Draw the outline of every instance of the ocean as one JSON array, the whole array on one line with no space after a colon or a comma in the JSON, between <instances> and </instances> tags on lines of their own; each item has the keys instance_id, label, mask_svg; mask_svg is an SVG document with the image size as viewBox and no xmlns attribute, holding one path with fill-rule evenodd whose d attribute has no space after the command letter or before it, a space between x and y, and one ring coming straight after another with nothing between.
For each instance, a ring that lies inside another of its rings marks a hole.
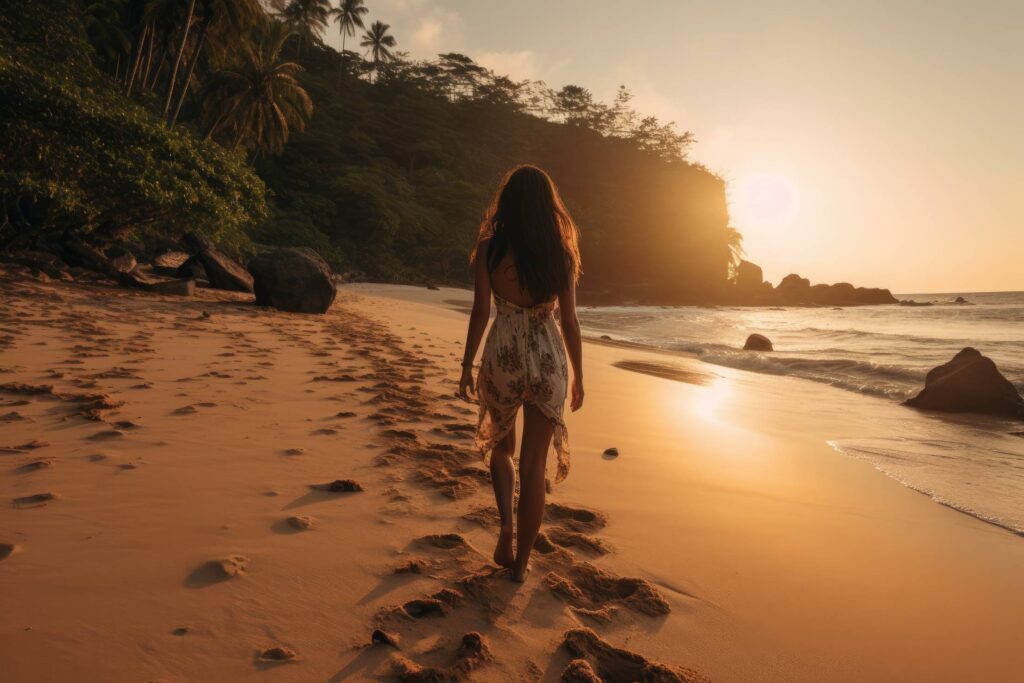
<instances>
[{"instance_id":1,"label":"ocean","mask_svg":"<svg viewBox=\"0 0 1024 683\"><path fill-rule=\"evenodd\" d=\"M891 401L894 413L876 432L829 442L839 452L868 460L882 472L942 503L1024 535L1024 423L977 416L950 416L944 419L920 420L920 414L898 404L922 389L927 371L951 359L961 349L970 345L992 359L1019 391L1024 395L1024 292L980 293L957 292L937 294L897 294L898 299L932 303L928 306L884 306L821 308L778 307L768 308L722 307L588 307L579 309L580 322L589 336L609 335L614 339L693 354L703 362L767 374L792 376ZM758 332L772 340L775 352L759 353L741 350L747 335Z\"/></svg>"}]
</instances>

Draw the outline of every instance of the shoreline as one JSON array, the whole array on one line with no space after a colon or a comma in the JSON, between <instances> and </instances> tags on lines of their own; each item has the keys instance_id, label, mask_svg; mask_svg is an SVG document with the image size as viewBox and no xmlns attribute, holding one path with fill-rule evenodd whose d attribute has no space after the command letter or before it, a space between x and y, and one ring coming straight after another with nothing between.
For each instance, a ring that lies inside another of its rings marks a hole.
<instances>
[{"instance_id":1,"label":"shoreline","mask_svg":"<svg viewBox=\"0 0 1024 683\"><path fill-rule=\"evenodd\" d=\"M3 410L25 418L5 423L2 445L50 443L4 455L0 492L7 501L49 491L56 496L38 507L13 508L0 522L0 542L18 546L0 562L0 579L14 590L0 622L0 656L14 681L75 676L101 680L361 679L426 668L469 667L469 679L515 678L555 680L578 651L598 669L622 664L588 636L673 668L681 678L721 680L979 676L1009 680L1024 662L1013 625L1024 605L1024 549L1019 538L909 493L866 463L831 451L824 438L858 428L849 406L864 398L858 420L875 420L883 411L870 399L792 378L763 376L678 358L680 369L703 376L696 384L618 368L615 363L659 363L665 355L587 342L588 396L583 411L567 416L574 463L568 479L551 494L544 545L524 586L515 585L487 566L494 539L492 494L478 455L466 448L475 410L453 399L469 293L383 286L344 286L327 316L290 315L255 308L239 295L202 291L195 299L175 299L114 288L0 281L4 357L0 383L51 384L61 391L100 392L112 399L96 421L77 416L75 404L44 395L1 395ZM294 661L273 664L259 658L271 646L297 653ZM398 646L369 645L374 628L399 636ZM621 449L615 460L600 456L609 445ZM363 491L335 492L350 479ZM605 592L607 581L631 590Z\"/></svg>"}]
</instances>

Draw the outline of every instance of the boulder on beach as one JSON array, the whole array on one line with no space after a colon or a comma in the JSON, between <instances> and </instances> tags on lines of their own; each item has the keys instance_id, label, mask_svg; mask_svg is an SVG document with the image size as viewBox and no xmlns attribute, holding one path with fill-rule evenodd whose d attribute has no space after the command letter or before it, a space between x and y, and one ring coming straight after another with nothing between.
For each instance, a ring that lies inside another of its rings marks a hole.
<instances>
[{"instance_id":1,"label":"boulder on beach","mask_svg":"<svg viewBox=\"0 0 1024 683\"><path fill-rule=\"evenodd\" d=\"M154 258L151 265L154 272L160 275L175 277L179 275L178 271L192 256L184 251L168 251Z\"/></svg>"},{"instance_id":2,"label":"boulder on beach","mask_svg":"<svg viewBox=\"0 0 1024 683\"><path fill-rule=\"evenodd\" d=\"M108 259L111 267L116 273L129 273L135 269L138 264L133 254L128 250L117 245L108 247L105 251L105 255Z\"/></svg>"},{"instance_id":3,"label":"boulder on beach","mask_svg":"<svg viewBox=\"0 0 1024 683\"><path fill-rule=\"evenodd\" d=\"M774 351L771 340L763 335L754 333L748 336L748 337L743 348L744 350L763 351Z\"/></svg>"},{"instance_id":4,"label":"boulder on beach","mask_svg":"<svg viewBox=\"0 0 1024 683\"><path fill-rule=\"evenodd\" d=\"M190 278L167 279L150 277L136 269L132 271L121 273L118 278L122 286L162 294L182 296L190 296L194 295L196 283L194 279Z\"/></svg>"},{"instance_id":5,"label":"boulder on beach","mask_svg":"<svg viewBox=\"0 0 1024 683\"><path fill-rule=\"evenodd\" d=\"M904 405L921 409L957 413L977 413L1024 420L1024 401L1013 385L1001 374L993 361L973 348L967 347L956 354L952 360L929 371L926 377L924 389L916 396L906 401Z\"/></svg>"},{"instance_id":6,"label":"boulder on beach","mask_svg":"<svg viewBox=\"0 0 1024 683\"><path fill-rule=\"evenodd\" d=\"M247 292L253 292L253 279L249 272L239 263L216 248L209 239L196 233L187 233L183 239L183 244L188 248L194 251L205 272L208 281L212 288L232 291Z\"/></svg>"},{"instance_id":7,"label":"boulder on beach","mask_svg":"<svg viewBox=\"0 0 1024 683\"><path fill-rule=\"evenodd\" d=\"M327 311L335 299L337 289L329 266L314 250L304 247L275 249L253 257L249 263L249 270L253 277L257 305L273 307L284 311L304 313L323 313Z\"/></svg>"}]
</instances>

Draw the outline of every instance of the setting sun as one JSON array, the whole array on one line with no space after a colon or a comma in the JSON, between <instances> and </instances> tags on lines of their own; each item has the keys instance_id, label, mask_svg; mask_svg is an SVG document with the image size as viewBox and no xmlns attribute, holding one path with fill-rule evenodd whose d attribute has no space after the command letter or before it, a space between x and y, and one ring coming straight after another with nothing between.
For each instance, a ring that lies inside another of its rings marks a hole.
<instances>
[{"instance_id":1,"label":"setting sun","mask_svg":"<svg viewBox=\"0 0 1024 683\"><path fill-rule=\"evenodd\" d=\"M758 174L739 180L736 184L730 207L734 223L741 231L788 227L796 219L799 207L798 194L792 183L785 177L773 174Z\"/></svg>"}]
</instances>

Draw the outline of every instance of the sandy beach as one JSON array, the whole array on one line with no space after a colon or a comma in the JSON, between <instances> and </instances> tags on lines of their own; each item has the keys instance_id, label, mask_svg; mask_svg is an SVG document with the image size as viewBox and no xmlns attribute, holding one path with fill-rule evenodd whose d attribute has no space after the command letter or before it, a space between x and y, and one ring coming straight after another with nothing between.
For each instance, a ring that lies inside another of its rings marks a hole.
<instances>
[{"instance_id":1,"label":"sandy beach","mask_svg":"<svg viewBox=\"0 0 1024 683\"><path fill-rule=\"evenodd\" d=\"M789 680L1015 680L1024 665L1024 538L933 502L826 443L903 408L810 382L706 365L686 356L597 341L586 343L587 402L567 419L574 462L568 479L549 495L548 515L526 584L517 585L490 563L497 523L487 472L471 444L476 409L454 397L470 292L381 285L344 285L328 315L316 316L258 310L247 296L204 290L188 300L97 285L34 282L0 272L0 541L1 545L0 669L5 680L158 681L329 681L375 679L559 680L571 660L581 659L606 680Z\"/></svg>"}]
</instances>

